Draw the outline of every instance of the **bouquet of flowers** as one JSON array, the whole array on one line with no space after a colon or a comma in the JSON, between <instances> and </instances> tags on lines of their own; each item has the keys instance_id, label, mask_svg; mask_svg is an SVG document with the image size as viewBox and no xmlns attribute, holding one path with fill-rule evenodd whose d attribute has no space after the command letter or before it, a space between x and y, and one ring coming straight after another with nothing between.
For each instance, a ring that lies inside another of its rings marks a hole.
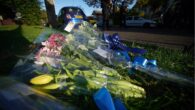
<instances>
[{"instance_id":1,"label":"bouquet of flowers","mask_svg":"<svg viewBox=\"0 0 195 110\"><path fill-rule=\"evenodd\" d=\"M52 92L53 91L65 94L70 96L72 95L86 95L90 96L94 94L99 88L105 87L115 96L123 98L127 98L131 97L138 98L144 98L146 94L144 88L136 85L131 82L124 80L125 78L119 74L116 70L106 66L102 63L107 63L108 59L105 56L106 61L104 61L104 58L100 57L101 61L99 61L97 55L93 52L100 47L101 48L108 49L106 56L111 56L110 49L106 47L108 46L106 42L102 40L102 34L94 27L89 26L89 24L84 22L79 28L79 30L75 30L68 34L66 34L59 32L52 32L49 37L41 42L41 48L34 53L34 61L32 62L32 66L27 67L24 72L20 72L22 77L27 77L23 74L32 73L28 77L27 83L30 82L33 87L41 90L46 91ZM21 75L15 75L17 78Z\"/></svg>"},{"instance_id":2,"label":"bouquet of flowers","mask_svg":"<svg viewBox=\"0 0 195 110\"><path fill-rule=\"evenodd\" d=\"M62 59L62 57L60 55L62 51L62 48L64 47L62 47L65 42L66 44L66 40L64 36L60 34L52 34L49 38L49 39L44 42L42 42L42 46L43 46L37 53L35 57L36 58L35 63L38 64L42 64L46 63L49 64L54 67L58 67L60 66L60 62Z\"/></svg>"},{"instance_id":3,"label":"bouquet of flowers","mask_svg":"<svg viewBox=\"0 0 195 110\"><path fill-rule=\"evenodd\" d=\"M79 28L79 30L74 30L72 33L65 35L59 33L51 34L49 38L45 41L41 43L43 47L35 54L35 62L34 60L35 66L36 75L29 81L33 84L38 86L35 86L42 89L57 89L65 91L65 93L70 94L74 94L78 95L83 94L89 94L87 95L93 94L97 90L103 86L107 87L111 92L117 96L126 97L145 97L145 93L144 89L129 82L124 80L120 74L115 70L111 68L105 66L95 58L93 54L91 54L99 45L103 45L107 44L102 40L102 34L98 31L96 27L90 27L88 23L84 22ZM45 68L49 68L45 70L40 69L40 67ZM41 82L45 80L47 82Z\"/></svg>"}]
</instances>

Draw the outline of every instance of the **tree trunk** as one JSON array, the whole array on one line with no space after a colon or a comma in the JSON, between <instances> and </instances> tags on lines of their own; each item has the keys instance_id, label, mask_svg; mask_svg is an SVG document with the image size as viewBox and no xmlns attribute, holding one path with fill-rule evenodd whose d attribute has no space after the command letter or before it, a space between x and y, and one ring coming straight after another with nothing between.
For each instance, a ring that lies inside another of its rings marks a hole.
<instances>
[{"instance_id":1,"label":"tree trunk","mask_svg":"<svg viewBox=\"0 0 195 110\"><path fill-rule=\"evenodd\" d=\"M113 10L112 9L113 12L111 13L115 14L116 10L116 0L112 0Z\"/></svg>"},{"instance_id":2,"label":"tree trunk","mask_svg":"<svg viewBox=\"0 0 195 110\"><path fill-rule=\"evenodd\" d=\"M54 4L54 0L44 0L46 8L48 19L48 24L52 26L52 28L56 28L57 27L57 23L55 11Z\"/></svg>"},{"instance_id":3,"label":"tree trunk","mask_svg":"<svg viewBox=\"0 0 195 110\"><path fill-rule=\"evenodd\" d=\"M102 23L103 29L104 31L105 25L105 4L104 0L101 0L101 4L102 12L102 17L103 25Z\"/></svg>"}]
</instances>

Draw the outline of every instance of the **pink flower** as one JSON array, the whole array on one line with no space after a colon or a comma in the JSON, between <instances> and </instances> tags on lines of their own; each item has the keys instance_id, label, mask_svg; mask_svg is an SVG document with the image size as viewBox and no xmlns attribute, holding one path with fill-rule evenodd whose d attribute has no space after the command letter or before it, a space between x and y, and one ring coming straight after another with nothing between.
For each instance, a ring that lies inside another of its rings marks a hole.
<instances>
[{"instance_id":1,"label":"pink flower","mask_svg":"<svg viewBox=\"0 0 195 110\"><path fill-rule=\"evenodd\" d=\"M49 42L51 47L55 47L62 46L65 41L65 37L61 34L52 34L48 40L48 42Z\"/></svg>"},{"instance_id":2,"label":"pink flower","mask_svg":"<svg viewBox=\"0 0 195 110\"><path fill-rule=\"evenodd\" d=\"M47 41L41 43L43 44L41 45L45 46L39 50L35 56L35 57L37 61L41 60L40 57L42 56L55 57L59 57L62 50L62 46L64 42L65 43L66 42L66 38L61 34L52 34Z\"/></svg>"}]
</instances>

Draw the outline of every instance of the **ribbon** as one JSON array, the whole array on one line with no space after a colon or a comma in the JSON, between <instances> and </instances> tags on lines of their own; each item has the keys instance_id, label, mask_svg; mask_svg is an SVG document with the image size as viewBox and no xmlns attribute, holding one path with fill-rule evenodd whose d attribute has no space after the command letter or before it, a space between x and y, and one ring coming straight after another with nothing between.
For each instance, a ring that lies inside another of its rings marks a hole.
<instances>
[{"instance_id":1,"label":"ribbon","mask_svg":"<svg viewBox=\"0 0 195 110\"><path fill-rule=\"evenodd\" d=\"M132 48L130 51L133 53L141 54L142 55L146 53L147 51L144 49L136 48Z\"/></svg>"},{"instance_id":2,"label":"ribbon","mask_svg":"<svg viewBox=\"0 0 195 110\"><path fill-rule=\"evenodd\" d=\"M134 61L134 65L133 63L135 69L145 73L149 75L155 77L153 78L161 79L177 83L183 85L191 86L194 87L194 84L193 79L186 76L180 75L182 74L177 74L173 72L170 72L166 70L161 69L163 68L159 68L158 69L156 60L147 60L147 59L140 56L136 57L135 57Z\"/></svg>"},{"instance_id":3,"label":"ribbon","mask_svg":"<svg viewBox=\"0 0 195 110\"><path fill-rule=\"evenodd\" d=\"M113 100L111 95L108 90L104 87L103 87L97 91L94 95L93 98L96 104L99 109L100 110L127 110L126 108L120 99L117 99L119 98Z\"/></svg>"},{"instance_id":4,"label":"ribbon","mask_svg":"<svg viewBox=\"0 0 195 110\"><path fill-rule=\"evenodd\" d=\"M105 42L109 44L109 48L115 50L120 50L134 53L135 54L142 54L146 53L146 50L144 49L134 48L130 48L125 45L126 44L121 43L119 34L118 33L114 33L111 37L109 34L104 34L103 39Z\"/></svg>"},{"instance_id":5,"label":"ribbon","mask_svg":"<svg viewBox=\"0 0 195 110\"><path fill-rule=\"evenodd\" d=\"M116 54L119 56L124 56L126 61L129 62L131 60L129 54L128 56L128 52L126 51L116 51Z\"/></svg>"},{"instance_id":6,"label":"ribbon","mask_svg":"<svg viewBox=\"0 0 195 110\"><path fill-rule=\"evenodd\" d=\"M116 110L127 110L122 101L118 98L117 98L113 100L115 107Z\"/></svg>"},{"instance_id":7,"label":"ribbon","mask_svg":"<svg viewBox=\"0 0 195 110\"><path fill-rule=\"evenodd\" d=\"M142 68L145 69L150 66L151 67L157 67L157 61L155 60L149 60L141 56L137 56L133 58L135 59L134 60L130 65L130 67L128 71L129 74L135 74L135 70L139 69L137 68L140 67Z\"/></svg>"},{"instance_id":8,"label":"ribbon","mask_svg":"<svg viewBox=\"0 0 195 110\"><path fill-rule=\"evenodd\" d=\"M141 66L146 68L148 66L157 66L157 61L155 60L149 60L141 56L136 56L134 59L133 65L136 66Z\"/></svg>"},{"instance_id":9,"label":"ribbon","mask_svg":"<svg viewBox=\"0 0 195 110\"><path fill-rule=\"evenodd\" d=\"M95 93L93 97L96 104L100 110L116 110L111 96L108 90L104 87L103 87Z\"/></svg>"}]
</instances>

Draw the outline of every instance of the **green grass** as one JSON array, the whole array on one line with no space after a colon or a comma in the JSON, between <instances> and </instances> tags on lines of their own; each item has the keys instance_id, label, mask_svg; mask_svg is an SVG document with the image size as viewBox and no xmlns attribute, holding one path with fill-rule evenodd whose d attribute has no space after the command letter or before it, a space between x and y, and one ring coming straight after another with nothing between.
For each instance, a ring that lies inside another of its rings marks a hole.
<instances>
[{"instance_id":1,"label":"green grass","mask_svg":"<svg viewBox=\"0 0 195 110\"><path fill-rule=\"evenodd\" d=\"M20 26L14 25L9 25L7 26L0 26L0 37L1 41L0 46L0 61L1 59L0 66L0 75L4 75L9 74L10 71L15 64L19 58L16 56L20 55L23 55L29 53L31 50L30 44L31 45L33 40L41 33L42 29L40 26L28 26L24 25Z\"/></svg>"},{"instance_id":2,"label":"green grass","mask_svg":"<svg viewBox=\"0 0 195 110\"><path fill-rule=\"evenodd\" d=\"M141 100L125 99L125 102L128 108L128 109L143 110L143 109L148 110L192 110L194 106L194 98L192 97L194 94L194 87L183 86L177 83L175 83L163 80L158 80L146 74L138 71L136 71L134 75L129 75L131 76L124 74L128 72L125 70L121 70L119 67L118 70L119 71L125 75L126 75L126 78L129 76L129 79L132 80L132 79L136 81L144 87L146 91L147 95L146 99ZM130 47L138 47L143 48L147 50L147 52L144 56L145 58L150 59L156 59L157 61L158 67L162 68L169 71L186 76L190 77L194 80L194 54L192 53L184 53L182 49L173 49L160 47L153 45L145 44L141 44L133 42L124 42Z\"/></svg>"},{"instance_id":3,"label":"green grass","mask_svg":"<svg viewBox=\"0 0 195 110\"><path fill-rule=\"evenodd\" d=\"M128 42L125 43L130 47L137 47L142 48L147 50L147 53L143 56L146 57L148 59L153 59L157 60L157 64L159 68L160 67L167 70L183 74L189 76L193 77L194 75L194 54L189 52L190 53L184 52L183 53L183 49L173 49L169 48L159 47L155 45L146 44L142 44L131 42L133 43Z\"/></svg>"}]
</instances>

